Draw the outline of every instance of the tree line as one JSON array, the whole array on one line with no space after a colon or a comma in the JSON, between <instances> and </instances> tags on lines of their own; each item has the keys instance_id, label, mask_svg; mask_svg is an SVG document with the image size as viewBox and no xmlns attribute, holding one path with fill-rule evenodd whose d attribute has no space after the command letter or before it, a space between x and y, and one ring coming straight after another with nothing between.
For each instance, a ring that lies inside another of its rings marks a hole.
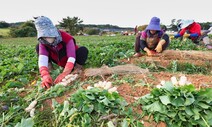
<instances>
[{"instance_id":1,"label":"tree line","mask_svg":"<svg viewBox=\"0 0 212 127\"><path fill-rule=\"evenodd\" d=\"M85 33L91 35L98 34L100 33L102 29L131 29L129 28L122 28L115 25L112 25L108 24L102 25L82 24L83 22L83 20L78 17L70 17L68 16L67 18L63 18L56 27L59 29L63 29L64 31L68 32L72 35L75 35L79 33ZM8 28L10 29L9 36L14 37L32 37L36 36L36 29L32 19L28 21L24 22L10 23L3 21L0 22L0 28Z\"/></svg>"},{"instance_id":2,"label":"tree line","mask_svg":"<svg viewBox=\"0 0 212 127\"><path fill-rule=\"evenodd\" d=\"M106 29L121 30L133 30L133 28L122 28L116 25L105 24L105 25L86 24L82 24L83 22L83 20L78 17L69 17L69 16L67 17L62 19L56 27L59 29L62 29L71 34L71 35L75 35L79 33L86 33L90 35L95 34L99 34L102 30ZM12 23L8 23L4 21L0 21L0 28L9 28L10 30L10 31L9 35L12 37L32 37L36 36L36 29L34 25L33 20L29 20L31 21ZM160 24L164 27L167 27L167 30L173 31L177 31L177 26L176 22L178 21L177 19L173 19L171 24L167 26ZM201 26L203 30L209 29L212 22L208 22L204 23L200 23ZM139 30L144 30L147 25L141 25L143 26L138 26Z\"/></svg>"}]
</instances>

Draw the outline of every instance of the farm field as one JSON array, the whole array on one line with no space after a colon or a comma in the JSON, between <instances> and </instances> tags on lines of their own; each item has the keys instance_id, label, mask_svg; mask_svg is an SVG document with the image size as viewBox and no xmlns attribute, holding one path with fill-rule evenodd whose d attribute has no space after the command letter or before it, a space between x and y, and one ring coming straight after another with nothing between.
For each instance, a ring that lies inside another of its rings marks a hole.
<instances>
[{"instance_id":1,"label":"farm field","mask_svg":"<svg viewBox=\"0 0 212 127\"><path fill-rule=\"evenodd\" d=\"M3 37L4 35L4 37L9 35L9 29L7 28L0 28L0 37Z\"/></svg>"},{"instance_id":2,"label":"farm field","mask_svg":"<svg viewBox=\"0 0 212 127\"><path fill-rule=\"evenodd\" d=\"M181 126L208 127L212 126L212 52L200 46L197 46L188 40L182 41L176 39L171 41L169 48L161 54L151 57L147 56L143 52L143 56L138 58L133 58L135 36L76 36L75 39L79 45L86 46L89 50L89 56L82 72L78 75L77 79L73 81L66 86L57 85L52 87L48 90L43 90L40 86L40 79L37 62L37 55L35 49L37 42L36 38L6 38L0 40L0 115L0 127L26 127L30 126L41 127L134 127L177 127ZM109 92L101 87L95 87L100 84L109 84L113 87L117 88L117 92ZM54 70L50 73L54 79L63 69L54 64ZM33 100L37 101L37 105L28 112L25 110ZM180 82L173 84L173 77L176 77L177 81L187 79L183 86Z\"/></svg>"}]
</instances>

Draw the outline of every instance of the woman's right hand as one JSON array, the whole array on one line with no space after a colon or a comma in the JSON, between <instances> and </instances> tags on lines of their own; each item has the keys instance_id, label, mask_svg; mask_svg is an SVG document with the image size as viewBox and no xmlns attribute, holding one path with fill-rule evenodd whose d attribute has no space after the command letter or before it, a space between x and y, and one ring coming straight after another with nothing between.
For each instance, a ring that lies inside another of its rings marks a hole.
<instances>
[{"instance_id":1,"label":"woman's right hand","mask_svg":"<svg viewBox=\"0 0 212 127\"><path fill-rule=\"evenodd\" d=\"M157 54L158 53L153 50L148 50L147 53L148 56L152 56Z\"/></svg>"},{"instance_id":2,"label":"woman's right hand","mask_svg":"<svg viewBox=\"0 0 212 127\"><path fill-rule=\"evenodd\" d=\"M45 66L43 66L39 68L40 73L42 78L42 82L41 85L43 88L47 88L47 89L51 87L52 84L53 86L53 81L51 76L50 76L48 68Z\"/></svg>"},{"instance_id":3,"label":"woman's right hand","mask_svg":"<svg viewBox=\"0 0 212 127\"><path fill-rule=\"evenodd\" d=\"M47 88L48 89L53 85L53 81L50 75L46 75L44 76L43 76L41 85L43 88Z\"/></svg>"},{"instance_id":4,"label":"woman's right hand","mask_svg":"<svg viewBox=\"0 0 212 127\"><path fill-rule=\"evenodd\" d=\"M148 56L152 56L153 54L151 50L148 50L147 53Z\"/></svg>"}]
</instances>

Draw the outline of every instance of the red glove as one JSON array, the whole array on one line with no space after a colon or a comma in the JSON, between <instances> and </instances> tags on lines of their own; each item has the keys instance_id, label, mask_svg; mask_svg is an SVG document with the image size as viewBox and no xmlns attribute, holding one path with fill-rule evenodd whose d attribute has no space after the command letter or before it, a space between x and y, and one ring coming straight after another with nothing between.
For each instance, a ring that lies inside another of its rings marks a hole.
<instances>
[{"instance_id":1,"label":"red glove","mask_svg":"<svg viewBox=\"0 0 212 127\"><path fill-rule=\"evenodd\" d=\"M72 70L74 66L75 65L71 62L67 62L64 70L55 80L54 83L56 84L62 81L62 79L66 78L64 77L71 73Z\"/></svg>"},{"instance_id":2,"label":"red glove","mask_svg":"<svg viewBox=\"0 0 212 127\"><path fill-rule=\"evenodd\" d=\"M50 87L53 83L53 81L49 73L49 71L47 67L43 66L39 68L42 79L42 81L41 86L44 88L48 88L46 89L50 88Z\"/></svg>"},{"instance_id":3,"label":"red glove","mask_svg":"<svg viewBox=\"0 0 212 127\"><path fill-rule=\"evenodd\" d=\"M147 53L148 56L152 56L156 54L157 54L154 50L151 50L147 51Z\"/></svg>"}]
</instances>

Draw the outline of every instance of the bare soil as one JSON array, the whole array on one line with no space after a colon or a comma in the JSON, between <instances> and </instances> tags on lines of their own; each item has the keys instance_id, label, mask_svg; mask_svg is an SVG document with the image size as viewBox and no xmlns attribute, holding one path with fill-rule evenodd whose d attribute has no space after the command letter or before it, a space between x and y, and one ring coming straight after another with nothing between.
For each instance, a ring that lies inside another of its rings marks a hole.
<instances>
[{"instance_id":1,"label":"bare soil","mask_svg":"<svg viewBox=\"0 0 212 127\"><path fill-rule=\"evenodd\" d=\"M120 75L123 76L132 76L134 80L135 83L131 84L127 83L123 83L123 84L117 86L119 94L130 104L136 101L136 99L144 95L148 94L151 90L153 88L157 85L163 80L168 81L170 81L170 78L173 76L177 77L179 80L180 76L185 75L190 82L196 87L196 89L204 88L209 87L207 88L212 88L212 75L194 74L171 73L169 72L159 72L137 73L130 73L132 71L129 71L129 73L122 74ZM170 62L174 60L178 60L178 62L187 63L191 63L195 65L204 65L206 64L210 66L208 67L212 67L212 52L190 51L180 51L168 50L162 53L162 54L151 57L145 55L141 57L137 58L133 58L121 60L123 62L127 64L135 65L139 62L156 62L160 64L162 66L166 68L170 63ZM143 119L144 125L146 127L166 127L166 124L162 122L160 123L156 123L152 121L148 121L146 117ZM55 99L60 103L62 103L73 91L69 92L67 92L63 97L59 97ZM100 74L105 74L109 75L113 74L110 70L108 73L108 69L105 69L106 72L104 72L104 69L101 69L101 73ZM137 107L133 110L138 113L142 113L142 111L141 107ZM148 86L143 86L137 82L142 81L141 80L145 82L145 83L150 85ZM52 101L48 100L47 99L44 103L50 106ZM93 71L94 75L89 73L91 76L99 75L99 73L95 72L98 70L94 70L96 71ZM85 80L88 78L85 76L81 75L81 80ZM85 87L90 84L87 84L83 87ZM115 85L117 84L112 84Z\"/></svg>"}]
</instances>

